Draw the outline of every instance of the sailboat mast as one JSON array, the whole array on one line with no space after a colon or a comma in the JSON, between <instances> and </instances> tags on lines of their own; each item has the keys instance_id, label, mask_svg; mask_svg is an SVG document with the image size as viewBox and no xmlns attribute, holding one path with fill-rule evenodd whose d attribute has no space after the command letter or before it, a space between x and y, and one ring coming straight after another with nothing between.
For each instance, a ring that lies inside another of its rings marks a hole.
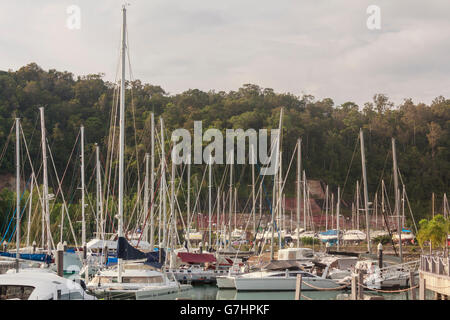
<instances>
[{"instance_id":1,"label":"sailboat mast","mask_svg":"<svg viewBox=\"0 0 450 320\"><path fill-rule=\"evenodd\" d=\"M120 127L119 136L119 175L118 206L118 238L123 237L123 217L124 205L123 201L124 193L124 157L125 135L125 66L126 44L126 9L125 4L122 8L122 15L123 21L122 25L121 46L121 74L120 97L120 110L119 129ZM121 283L122 281L122 273L123 263L121 257L118 260L118 282Z\"/></svg>"},{"instance_id":2,"label":"sailboat mast","mask_svg":"<svg viewBox=\"0 0 450 320\"><path fill-rule=\"evenodd\" d=\"M337 239L337 250L339 250L340 240L340 226L339 222L340 218L340 187L338 187L337 201L336 218Z\"/></svg>"},{"instance_id":3,"label":"sailboat mast","mask_svg":"<svg viewBox=\"0 0 450 320\"><path fill-rule=\"evenodd\" d=\"M326 200L326 227L325 231L329 230L328 229L328 218L329 202L328 204L329 198L329 188L327 184L326 189L326 196L325 194Z\"/></svg>"},{"instance_id":4,"label":"sailboat mast","mask_svg":"<svg viewBox=\"0 0 450 320\"><path fill-rule=\"evenodd\" d=\"M162 205L162 220L163 220L162 224L163 232L162 239L163 247L166 248L166 235L167 213L166 190L166 168L165 157L164 134L164 121L162 117L160 117L161 142L161 181L162 187L161 191Z\"/></svg>"},{"instance_id":5,"label":"sailboat mast","mask_svg":"<svg viewBox=\"0 0 450 320\"><path fill-rule=\"evenodd\" d=\"M366 231L366 235L367 247L369 254L371 251L370 235L369 214L368 191L367 175L366 170L365 148L364 145L364 138L362 129L360 129L360 135L361 151L362 171L364 187L364 199L365 209Z\"/></svg>"},{"instance_id":6,"label":"sailboat mast","mask_svg":"<svg viewBox=\"0 0 450 320\"><path fill-rule=\"evenodd\" d=\"M96 176L97 184L96 191L97 213L97 237L98 237L102 239L104 238L103 233L103 227L104 229L103 222L103 203L102 199L101 178L101 169L100 165L99 148L98 144L95 144L96 156Z\"/></svg>"},{"instance_id":7,"label":"sailboat mast","mask_svg":"<svg viewBox=\"0 0 450 320\"><path fill-rule=\"evenodd\" d=\"M307 229L306 215L307 209L306 205L307 201L306 190L306 177L304 169L303 172L303 219L304 219L303 223L304 227L304 231L308 230Z\"/></svg>"},{"instance_id":8,"label":"sailboat mast","mask_svg":"<svg viewBox=\"0 0 450 320\"><path fill-rule=\"evenodd\" d=\"M297 244L298 249L300 246L299 232L300 220L300 199L301 191L300 187L301 179L301 141L300 137L297 141L297 191L296 207L297 211L297 226L296 230Z\"/></svg>"},{"instance_id":9,"label":"sailboat mast","mask_svg":"<svg viewBox=\"0 0 450 320\"><path fill-rule=\"evenodd\" d=\"M33 194L34 180L34 173L32 173L31 176L30 195L29 210L27 228L27 234L26 243L26 247L29 247L30 243L29 244L30 236L31 223L32 205Z\"/></svg>"},{"instance_id":10,"label":"sailboat mast","mask_svg":"<svg viewBox=\"0 0 450 320\"><path fill-rule=\"evenodd\" d=\"M42 147L43 167L43 213L46 213L43 216L43 221L45 219L47 234L47 251L50 256L51 252L51 248L50 217L49 208L48 185L47 157L46 140L46 135L44 113L44 108L40 106L41 128L41 143ZM45 232L43 232L43 244L44 242Z\"/></svg>"},{"instance_id":11,"label":"sailboat mast","mask_svg":"<svg viewBox=\"0 0 450 320\"><path fill-rule=\"evenodd\" d=\"M208 200L208 227L209 233L208 242L208 246L211 247L211 229L212 209L212 158L210 154L209 160L208 167L209 165L208 184L209 187L208 190L209 195Z\"/></svg>"},{"instance_id":12,"label":"sailboat mast","mask_svg":"<svg viewBox=\"0 0 450 320\"><path fill-rule=\"evenodd\" d=\"M191 156L192 155L188 154L187 171L187 201L186 205L187 209L187 241L188 251L190 247L190 225L191 221L190 212L190 190L191 170Z\"/></svg>"},{"instance_id":13,"label":"sailboat mast","mask_svg":"<svg viewBox=\"0 0 450 320\"><path fill-rule=\"evenodd\" d=\"M403 262L402 245L401 235L402 229L401 231L400 214L400 201L399 197L398 180L398 173L397 162L396 153L395 138L392 138L392 144L393 164L394 178L395 200L395 211L397 215L397 229L399 240L399 253L401 262Z\"/></svg>"},{"instance_id":14,"label":"sailboat mast","mask_svg":"<svg viewBox=\"0 0 450 320\"><path fill-rule=\"evenodd\" d=\"M252 143L251 147L252 161L252 203L253 223L253 233L256 237L256 204L255 183L255 166L256 160L254 152L254 147Z\"/></svg>"},{"instance_id":15,"label":"sailboat mast","mask_svg":"<svg viewBox=\"0 0 450 320\"><path fill-rule=\"evenodd\" d=\"M150 193L152 201L150 209L150 250L153 251L154 249L154 170L155 164L154 143L154 115L155 114L151 113L151 151L150 158L151 156L150 181Z\"/></svg>"},{"instance_id":16,"label":"sailboat mast","mask_svg":"<svg viewBox=\"0 0 450 320\"><path fill-rule=\"evenodd\" d=\"M20 119L16 117L16 251L16 271L19 271L20 247Z\"/></svg>"},{"instance_id":17,"label":"sailboat mast","mask_svg":"<svg viewBox=\"0 0 450 320\"><path fill-rule=\"evenodd\" d=\"M85 191L84 193L85 187L85 171L84 164L85 166L84 159L84 126L81 126L80 129L81 135L80 133L81 141L80 139L81 147L81 152L80 156L81 160L81 202L82 224L82 244L83 248L86 243L86 231L85 210Z\"/></svg>"},{"instance_id":18,"label":"sailboat mast","mask_svg":"<svg viewBox=\"0 0 450 320\"><path fill-rule=\"evenodd\" d=\"M143 214L145 227L143 231L143 237L145 241L148 241L148 225L145 220L147 218L149 207L148 208L149 200L149 170L150 154L146 152L145 157L145 171L144 192L144 214Z\"/></svg>"}]
</instances>

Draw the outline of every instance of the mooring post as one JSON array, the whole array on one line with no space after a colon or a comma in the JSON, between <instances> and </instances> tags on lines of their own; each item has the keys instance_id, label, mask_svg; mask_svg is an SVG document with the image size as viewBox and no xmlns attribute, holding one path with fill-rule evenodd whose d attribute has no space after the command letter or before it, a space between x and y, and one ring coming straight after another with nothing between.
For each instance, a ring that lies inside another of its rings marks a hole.
<instances>
[{"instance_id":1,"label":"mooring post","mask_svg":"<svg viewBox=\"0 0 450 320\"><path fill-rule=\"evenodd\" d=\"M409 279L411 291L411 298L412 300L416 300L416 289L414 288L415 286L414 272L412 271L410 271L409 275Z\"/></svg>"},{"instance_id":2,"label":"mooring post","mask_svg":"<svg viewBox=\"0 0 450 320\"><path fill-rule=\"evenodd\" d=\"M107 265L108 261L108 246L105 246L103 251L104 259L104 264Z\"/></svg>"},{"instance_id":3,"label":"mooring post","mask_svg":"<svg viewBox=\"0 0 450 320\"><path fill-rule=\"evenodd\" d=\"M363 288L363 274L361 270L359 270L358 273L358 300L362 300L364 299Z\"/></svg>"},{"instance_id":4,"label":"mooring post","mask_svg":"<svg viewBox=\"0 0 450 320\"><path fill-rule=\"evenodd\" d=\"M302 275L300 274L298 274L296 280L296 287L295 296L295 300L300 300L301 298L301 293L302 279Z\"/></svg>"},{"instance_id":5,"label":"mooring post","mask_svg":"<svg viewBox=\"0 0 450 320\"><path fill-rule=\"evenodd\" d=\"M63 277L63 268L64 252L64 248L62 243L60 241L57 246L56 261L57 275L61 277Z\"/></svg>"},{"instance_id":6,"label":"mooring post","mask_svg":"<svg viewBox=\"0 0 450 320\"><path fill-rule=\"evenodd\" d=\"M424 277L422 276L421 275L419 282L419 300L426 300L426 281Z\"/></svg>"},{"instance_id":7,"label":"mooring post","mask_svg":"<svg viewBox=\"0 0 450 320\"><path fill-rule=\"evenodd\" d=\"M380 242L377 247L378 253L378 264L380 269L383 268L383 247L381 242Z\"/></svg>"},{"instance_id":8,"label":"mooring post","mask_svg":"<svg viewBox=\"0 0 450 320\"><path fill-rule=\"evenodd\" d=\"M352 274L351 285L351 300L357 300L357 292L358 276L356 274Z\"/></svg>"}]
</instances>

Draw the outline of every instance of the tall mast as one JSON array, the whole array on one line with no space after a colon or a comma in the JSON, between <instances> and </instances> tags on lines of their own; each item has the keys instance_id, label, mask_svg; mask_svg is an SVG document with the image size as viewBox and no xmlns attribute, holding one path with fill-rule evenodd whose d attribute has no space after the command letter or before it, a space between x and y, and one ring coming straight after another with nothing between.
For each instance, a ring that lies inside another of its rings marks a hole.
<instances>
[{"instance_id":1,"label":"tall mast","mask_svg":"<svg viewBox=\"0 0 450 320\"><path fill-rule=\"evenodd\" d=\"M20 247L20 119L16 117L16 271L19 271Z\"/></svg>"},{"instance_id":2,"label":"tall mast","mask_svg":"<svg viewBox=\"0 0 450 320\"><path fill-rule=\"evenodd\" d=\"M282 124L283 112L283 108L281 108L280 112L279 127L279 131L278 136L276 142L276 146L271 146L272 151L271 154L272 157L274 151L275 153L276 151L276 161L274 181L273 189L272 206L272 223L271 246L271 250L270 259L273 260L274 258L274 250L273 246L274 240L275 218L274 212L275 208L274 207L276 199L277 178L280 179L280 177L278 177L279 172L279 168L277 167L281 164L278 163L279 159L279 155L281 147L281 141L282 133L281 135ZM274 148L276 147L277 149Z\"/></svg>"},{"instance_id":3,"label":"tall mast","mask_svg":"<svg viewBox=\"0 0 450 320\"><path fill-rule=\"evenodd\" d=\"M123 212L124 206L123 202L124 192L124 157L125 135L125 66L126 44L126 7L125 4L122 8L122 12L123 20L122 29L121 56L121 75L120 98L120 117L119 126L120 130L119 143L119 170L118 213L118 238L123 237ZM122 260L120 257L118 260L118 282L121 283L122 281Z\"/></svg>"},{"instance_id":4,"label":"tall mast","mask_svg":"<svg viewBox=\"0 0 450 320\"><path fill-rule=\"evenodd\" d=\"M166 190L166 168L165 157L164 134L164 121L162 117L160 117L161 142L161 182L162 188L161 192L162 204L162 217L163 223L162 221L163 234L162 239L163 247L166 248L166 219L167 213Z\"/></svg>"},{"instance_id":5,"label":"tall mast","mask_svg":"<svg viewBox=\"0 0 450 320\"><path fill-rule=\"evenodd\" d=\"M360 137L361 149L362 171L364 187L364 197L365 209L366 231L366 235L367 247L369 254L371 251L370 235L369 214L368 191L367 175L366 170L365 148L364 147L364 138L362 129L360 129Z\"/></svg>"},{"instance_id":6,"label":"tall mast","mask_svg":"<svg viewBox=\"0 0 450 320\"><path fill-rule=\"evenodd\" d=\"M48 185L48 178L47 163L46 140L46 135L44 113L44 108L40 106L41 126L41 139L43 162L43 209L43 213L45 213L46 226L47 234L47 251L50 256L51 252L51 248L52 249L51 245L50 218L49 208ZM44 232L43 235L44 238ZM43 242L44 244L44 239Z\"/></svg>"},{"instance_id":7,"label":"tall mast","mask_svg":"<svg viewBox=\"0 0 450 320\"><path fill-rule=\"evenodd\" d=\"M374 202L375 216L375 230L379 229L378 228L378 196L376 191L375 196Z\"/></svg>"},{"instance_id":8,"label":"tall mast","mask_svg":"<svg viewBox=\"0 0 450 320\"><path fill-rule=\"evenodd\" d=\"M145 241L148 241L148 225L145 220L147 218L148 212L149 206L148 208L149 200L149 170L150 154L146 152L145 157L145 171L144 192L144 214L143 214L145 227L143 231L143 236Z\"/></svg>"},{"instance_id":9,"label":"tall mast","mask_svg":"<svg viewBox=\"0 0 450 320\"><path fill-rule=\"evenodd\" d=\"M332 224L331 228L334 229L334 193L332 193L331 196L331 220Z\"/></svg>"},{"instance_id":10,"label":"tall mast","mask_svg":"<svg viewBox=\"0 0 450 320\"><path fill-rule=\"evenodd\" d=\"M329 230L328 229L328 212L329 202L328 204L329 198L329 188L327 184L326 186L326 196L325 194L326 198L326 227L325 231Z\"/></svg>"},{"instance_id":11,"label":"tall mast","mask_svg":"<svg viewBox=\"0 0 450 320\"><path fill-rule=\"evenodd\" d=\"M99 152L99 147L97 143L95 144L96 158L96 180L97 184L96 189L97 214L97 237L102 239L104 238L103 231L104 226L103 225L104 221L103 220L103 210L101 182L101 170Z\"/></svg>"},{"instance_id":12,"label":"tall mast","mask_svg":"<svg viewBox=\"0 0 450 320\"><path fill-rule=\"evenodd\" d=\"M216 250L218 250L219 246L219 242L220 228L219 230L220 222L220 185L217 190L217 209L216 226Z\"/></svg>"},{"instance_id":13,"label":"tall mast","mask_svg":"<svg viewBox=\"0 0 450 320\"><path fill-rule=\"evenodd\" d=\"M255 157L253 144L251 145L252 163L252 203L253 223L253 233L256 237L256 205L255 182L255 167L256 157Z\"/></svg>"},{"instance_id":14,"label":"tall mast","mask_svg":"<svg viewBox=\"0 0 450 320\"><path fill-rule=\"evenodd\" d=\"M190 247L190 224L191 220L190 213L190 188L191 168L191 156L192 155L188 154L187 171L187 201L186 205L187 209L187 241L188 251Z\"/></svg>"},{"instance_id":15,"label":"tall mast","mask_svg":"<svg viewBox=\"0 0 450 320\"><path fill-rule=\"evenodd\" d=\"M30 195L29 212L28 217L27 230L26 247L28 248L30 244L29 242L30 238L31 219L32 209L33 190L34 184L34 173L32 172L31 176Z\"/></svg>"},{"instance_id":16,"label":"tall mast","mask_svg":"<svg viewBox=\"0 0 450 320\"><path fill-rule=\"evenodd\" d=\"M405 223L405 197L406 193L405 186L406 185L402 184L402 197L401 202L402 200L402 213L401 224L403 230Z\"/></svg>"},{"instance_id":17,"label":"tall mast","mask_svg":"<svg viewBox=\"0 0 450 320\"><path fill-rule=\"evenodd\" d=\"M154 174L155 164L154 143L155 142L154 135L154 115L155 114L151 113L151 153L150 157L151 157L150 179L150 193L152 201L150 209L150 250L153 251L154 249Z\"/></svg>"},{"instance_id":18,"label":"tall mast","mask_svg":"<svg viewBox=\"0 0 450 320\"><path fill-rule=\"evenodd\" d=\"M398 171L396 153L395 138L392 138L392 144L393 162L394 180L395 202L395 209L397 216L397 230L399 238L399 249L400 259L402 263L403 261L402 246L401 234L402 230L401 231L400 214L400 201L399 197L398 180Z\"/></svg>"},{"instance_id":19,"label":"tall mast","mask_svg":"<svg viewBox=\"0 0 450 320\"><path fill-rule=\"evenodd\" d=\"M303 223L304 227L304 231L308 230L307 229L306 214L307 210L307 206L306 185L306 177L304 169L303 171L303 219L304 219Z\"/></svg>"},{"instance_id":20,"label":"tall mast","mask_svg":"<svg viewBox=\"0 0 450 320\"><path fill-rule=\"evenodd\" d=\"M297 141L297 191L296 207L297 211L297 227L296 231L297 243L297 247L300 247L299 231L300 221L300 200L301 190L300 186L301 180L301 140L300 137Z\"/></svg>"},{"instance_id":21,"label":"tall mast","mask_svg":"<svg viewBox=\"0 0 450 320\"><path fill-rule=\"evenodd\" d=\"M359 184L359 180L357 180L356 185L356 229L360 229L359 213L360 209L360 201L359 197L360 195Z\"/></svg>"},{"instance_id":22,"label":"tall mast","mask_svg":"<svg viewBox=\"0 0 450 320\"><path fill-rule=\"evenodd\" d=\"M231 159L230 160L230 177L229 196L229 237L228 242L229 240L229 247L231 243L231 220L232 214L233 208L232 210L233 188L233 175L234 155L234 150L232 150L232 152L230 154Z\"/></svg>"},{"instance_id":23,"label":"tall mast","mask_svg":"<svg viewBox=\"0 0 450 320\"><path fill-rule=\"evenodd\" d=\"M81 141L80 139L81 147L81 152L80 156L81 160L81 202L82 222L82 245L83 247L86 243L86 231L85 210L85 180L84 159L84 126L80 126L81 136Z\"/></svg>"},{"instance_id":24,"label":"tall mast","mask_svg":"<svg viewBox=\"0 0 450 320\"><path fill-rule=\"evenodd\" d=\"M208 178L209 186L208 190L209 194L208 203L208 227L209 233L208 242L208 246L211 247L211 229L212 209L212 158L210 154L209 161L209 173Z\"/></svg>"},{"instance_id":25,"label":"tall mast","mask_svg":"<svg viewBox=\"0 0 450 320\"><path fill-rule=\"evenodd\" d=\"M171 171L171 190L170 207L172 220L173 224L172 227L171 252L170 267L173 268L175 267L175 262L176 256L174 251L176 242L177 224L176 214L175 207L175 164L172 160Z\"/></svg>"},{"instance_id":26,"label":"tall mast","mask_svg":"<svg viewBox=\"0 0 450 320\"><path fill-rule=\"evenodd\" d=\"M339 250L340 240L340 226L339 222L340 218L340 187L338 187L337 202L336 219L337 238L337 250Z\"/></svg>"},{"instance_id":27,"label":"tall mast","mask_svg":"<svg viewBox=\"0 0 450 320\"><path fill-rule=\"evenodd\" d=\"M282 194L283 190L282 183L283 185L282 166L282 153L280 150L279 155L279 159L280 157L279 164L279 170L278 185L279 183L278 192L278 214L279 218L278 220L279 240L279 249L283 248L282 247L282 232L284 228L284 226L282 223L282 217L283 219L282 212Z\"/></svg>"}]
</instances>

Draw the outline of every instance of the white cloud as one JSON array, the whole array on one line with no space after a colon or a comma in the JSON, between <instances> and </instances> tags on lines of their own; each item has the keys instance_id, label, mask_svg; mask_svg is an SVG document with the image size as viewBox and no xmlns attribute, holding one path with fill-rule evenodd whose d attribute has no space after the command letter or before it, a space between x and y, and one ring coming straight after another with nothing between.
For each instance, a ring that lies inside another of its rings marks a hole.
<instances>
[{"instance_id":1,"label":"white cloud","mask_svg":"<svg viewBox=\"0 0 450 320\"><path fill-rule=\"evenodd\" d=\"M297 94L310 93L319 98L332 97L337 104L350 100L361 104L372 99L373 94L381 92L387 94L398 104L408 96L417 101L430 102L435 96L447 94L450 86L449 72L450 30L447 14L450 8L450 2L435 0L428 1L410 0L387 1L348 0L344 2L336 0L308 1L284 0L276 1L248 0L244 1L162 0L145 1L129 0L128 19L131 56L134 77L161 86L173 94L191 88L225 90L235 90L245 83L254 83L280 91ZM46 69L53 68L70 71L78 75L101 72L106 74L106 80L114 80L117 66L120 37L120 10L122 1L98 0L22 1L0 3L0 70L15 69L33 61ZM371 3L381 7L381 30L370 31L366 27L366 9ZM70 30L65 27L67 5L79 5L81 9L81 30Z\"/></svg>"}]
</instances>

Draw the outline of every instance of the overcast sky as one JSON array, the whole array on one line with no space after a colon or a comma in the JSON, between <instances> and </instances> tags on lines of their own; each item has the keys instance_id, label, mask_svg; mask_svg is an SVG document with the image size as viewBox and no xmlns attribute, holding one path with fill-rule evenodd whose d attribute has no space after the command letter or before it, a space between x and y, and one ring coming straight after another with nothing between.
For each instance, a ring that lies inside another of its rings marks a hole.
<instances>
[{"instance_id":1,"label":"overcast sky","mask_svg":"<svg viewBox=\"0 0 450 320\"><path fill-rule=\"evenodd\" d=\"M134 79L161 86L170 93L178 93L193 88L204 90L236 90L245 83L252 83L297 95L312 94L319 99L330 97L338 104L352 100L360 105L371 100L374 93L385 93L397 104L410 96L416 102L430 103L436 96L443 95L449 98L450 78L450 1L446 0L313 0L128 0L128 27L131 61ZM104 73L106 80L115 80L120 42L121 14L122 0L18 0L12 1L0 0L0 70L16 69L33 61L46 70L70 71L77 75ZM381 10L381 30L369 30L365 24L369 16L366 12L368 5L378 5ZM69 5L77 5L81 10L81 29L71 31L66 25L69 15L66 11Z\"/></svg>"}]
</instances>

